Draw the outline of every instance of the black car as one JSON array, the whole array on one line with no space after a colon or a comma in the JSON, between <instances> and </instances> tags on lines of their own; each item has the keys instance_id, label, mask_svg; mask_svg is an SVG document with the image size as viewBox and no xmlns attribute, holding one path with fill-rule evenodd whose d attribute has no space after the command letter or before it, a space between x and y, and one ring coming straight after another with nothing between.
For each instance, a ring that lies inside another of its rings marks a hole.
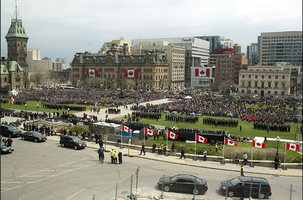
<instances>
[{"instance_id":1,"label":"black car","mask_svg":"<svg viewBox=\"0 0 303 200\"><path fill-rule=\"evenodd\" d=\"M21 133L21 130L20 130L14 126L7 125L1 124L1 135L7 137L19 137Z\"/></svg>"},{"instance_id":2,"label":"black car","mask_svg":"<svg viewBox=\"0 0 303 200\"><path fill-rule=\"evenodd\" d=\"M2 140L1 143L1 151L2 155L4 153L10 153L15 150L14 149L12 146L7 146Z\"/></svg>"},{"instance_id":3,"label":"black car","mask_svg":"<svg viewBox=\"0 0 303 200\"><path fill-rule=\"evenodd\" d=\"M172 191L189 193L198 194L204 194L208 189L207 181L205 180L192 175L186 174L181 174L171 177L163 177L159 179L158 183L158 187L160 190L164 190L166 192Z\"/></svg>"},{"instance_id":4,"label":"black car","mask_svg":"<svg viewBox=\"0 0 303 200\"><path fill-rule=\"evenodd\" d=\"M36 131L26 131L28 132L21 133L21 138L25 140L30 140L36 142L45 142L47 139L47 137Z\"/></svg>"},{"instance_id":5,"label":"black car","mask_svg":"<svg viewBox=\"0 0 303 200\"><path fill-rule=\"evenodd\" d=\"M222 181L219 187L221 193L225 195L226 193L226 189L227 187L227 192L229 197L240 197L244 196L245 197L249 197L250 192L250 188L252 188L252 197L258 198L261 199L267 198L272 195L270 186L268 180L264 178L256 177L244 176L240 176L232 179L228 181ZM259 196L259 192L260 190L260 194Z\"/></svg>"},{"instance_id":6,"label":"black car","mask_svg":"<svg viewBox=\"0 0 303 200\"><path fill-rule=\"evenodd\" d=\"M60 142L58 143L60 143L62 147L69 147L73 148L77 150L78 149L84 149L86 147L86 143L78 138L79 137L67 135L62 135L60 138Z\"/></svg>"}]
</instances>

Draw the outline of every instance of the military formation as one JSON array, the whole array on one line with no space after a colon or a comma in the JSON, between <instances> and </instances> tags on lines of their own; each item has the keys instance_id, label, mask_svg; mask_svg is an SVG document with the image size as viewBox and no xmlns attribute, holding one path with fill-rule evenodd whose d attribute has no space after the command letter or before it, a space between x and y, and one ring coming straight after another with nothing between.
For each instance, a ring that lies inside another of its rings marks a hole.
<instances>
[{"instance_id":1,"label":"military formation","mask_svg":"<svg viewBox=\"0 0 303 200\"><path fill-rule=\"evenodd\" d=\"M170 114L165 116L165 120L170 121L174 121L178 123L179 122L185 122L194 123L198 122L199 118L198 116L190 116L178 115Z\"/></svg>"},{"instance_id":2,"label":"military formation","mask_svg":"<svg viewBox=\"0 0 303 200\"><path fill-rule=\"evenodd\" d=\"M203 124L209 125L222 126L234 127L238 127L238 120L230 120L222 119L208 118L204 118L203 120Z\"/></svg>"}]
</instances>

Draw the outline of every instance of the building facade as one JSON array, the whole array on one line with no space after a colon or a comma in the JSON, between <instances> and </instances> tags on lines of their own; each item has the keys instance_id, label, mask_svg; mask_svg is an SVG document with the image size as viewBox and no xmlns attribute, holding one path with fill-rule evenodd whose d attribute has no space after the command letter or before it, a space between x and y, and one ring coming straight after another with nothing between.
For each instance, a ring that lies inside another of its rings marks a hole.
<instances>
[{"instance_id":1,"label":"building facade","mask_svg":"<svg viewBox=\"0 0 303 200\"><path fill-rule=\"evenodd\" d=\"M94 56L87 52L75 54L74 58L71 65L71 80L72 86L77 87L83 86L88 87L98 87L108 89L120 88L124 89L151 90L167 90L169 87L169 67L166 55L162 55L158 52L147 52L143 55L124 55L122 50L120 52L114 44L108 52L107 52L105 56Z\"/></svg>"},{"instance_id":2,"label":"building facade","mask_svg":"<svg viewBox=\"0 0 303 200\"><path fill-rule=\"evenodd\" d=\"M232 81L236 84L238 84L239 78L239 72L241 69L245 69L247 66L247 59L245 54L235 54L237 55L230 54L230 57L218 57L216 61L215 80L220 82L225 81Z\"/></svg>"},{"instance_id":3,"label":"building facade","mask_svg":"<svg viewBox=\"0 0 303 200\"><path fill-rule=\"evenodd\" d=\"M248 65L257 65L259 62L259 47L257 43L251 43L250 46L247 46L247 51L246 53L248 61Z\"/></svg>"},{"instance_id":4,"label":"building facade","mask_svg":"<svg viewBox=\"0 0 303 200\"><path fill-rule=\"evenodd\" d=\"M219 48L233 48L234 44L234 41L230 39L228 39L224 37L220 37L220 41L221 47Z\"/></svg>"},{"instance_id":5,"label":"building facade","mask_svg":"<svg viewBox=\"0 0 303 200\"><path fill-rule=\"evenodd\" d=\"M221 36L194 36L197 38L208 41L209 43L209 52L210 54L214 54L215 53L215 49L220 48L221 48L220 37Z\"/></svg>"},{"instance_id":6,"label":"building facade","mask_svg":"<svg viewBox=\"0 0 303 200\"><path fill-rule=\"evenodd\" d=\"M239 75L239 92L243 94L256 94L261 96L282 95L290 95L291 74L289 70L284 70L283 66L262 66L259 65L255 66L248 66L247 70L240 70Z\"/></svg>"},{"instance_id":7,"label":"building facade","mask_svg":"<svg viewBox=\"0 0 303 200\"><path fill-rule=\"evenodd\" d=\"M208 65L209 53L209 42L198 38L192 37L182 37L178 38L170 38L148 39L140 39L132 40L132 46L137 46L140 42L145 41L166 41L170 43L172 43L172 45L181 46L185 47L185 87L190 87L191 85L191 68L194 67L199 67L203 66Z\"/></svg>"},{"instance_id":8,"label":"building facade","mask_svg":"<svg viewBox=\"0 0 303 200\"><path fill-rule=\"evenodd\" d=\"M144 54L145 51L156 51L156 50L167 55L167 58L169 66L169 89L183 88L185 83L185 48L181 46L172 45L172 44L166 41L143 41L138 44L139 45L133 46L131 47L131 51L133 55L140 55Z\"/></svg>"},{"instance_id":9,"label":"building facade","mask_svg":"<svg viewBox=\"0 0 303 200\"><path fill-rule=\"evenodd\" d=\"M261 33L260 40L259 38L260 44L260 65L268 65L272 66L279 62L286 62L292 64L290 65L302 66L302 31L291 31L287 32L275 32Z\"/></svg>"},{"instance_id":10,"label":"building facade","mask_svg":"<svg viewBox=\"0 0 303 200\"><path fill-rule=\"evenodd\" d=\"M26 78L26 74L24 73L24 69L15 61L9 61L4 58L2 58L1 63L1 92L8 94L7 93L8 91L15 90L25 89Z\"/></svg>"}]
</instances>

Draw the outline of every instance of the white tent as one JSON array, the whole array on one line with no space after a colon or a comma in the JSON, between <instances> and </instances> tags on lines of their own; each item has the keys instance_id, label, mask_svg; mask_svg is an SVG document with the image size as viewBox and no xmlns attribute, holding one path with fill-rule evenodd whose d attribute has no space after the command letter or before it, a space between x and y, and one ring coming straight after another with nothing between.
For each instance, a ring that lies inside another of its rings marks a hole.
<instances>
[{"instance_id":1,"label":"white tent","mask_svg":"<svg viewBox=\"0 0 303 200\"><path fill-rule=\"evenodd\" d=\"M12 90L11 92L10 90L10 95L12 95L16 96L18 93L16 90Z\"/></svg>"},{"instance_id":2,"label":"white tent","mask_svg":"<svg viewBox=\"0 0 303 200\"><path fill-rule=\"evenodd\" d=\"M192 97L191 96L188 96L184 97L184 99L192 99Z\"/></svg>"}]
</instances>

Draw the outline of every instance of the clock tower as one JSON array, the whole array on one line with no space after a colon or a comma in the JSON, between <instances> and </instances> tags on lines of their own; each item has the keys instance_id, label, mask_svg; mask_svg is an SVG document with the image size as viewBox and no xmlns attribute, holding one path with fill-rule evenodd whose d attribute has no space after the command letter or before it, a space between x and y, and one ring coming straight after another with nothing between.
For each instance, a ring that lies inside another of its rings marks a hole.
<instances>
[{"instance_id":1,"label":"clock tower","mask_svg":"<svg viewBox=\"0 0 303 200\"><path fill-rule=\"evenodd\" d=\"M7 35L5 36L7 43L8 61L15 61L23 68L25 75L25 87L27 88L29 82L28 81L28 73L29 69L27 61L27 42L29 37L28 37L22 24L22 20L18 18L17 5L16 3L15 18L11 20L11 24L8 31Z\"/></svg>"}]
</instances>

